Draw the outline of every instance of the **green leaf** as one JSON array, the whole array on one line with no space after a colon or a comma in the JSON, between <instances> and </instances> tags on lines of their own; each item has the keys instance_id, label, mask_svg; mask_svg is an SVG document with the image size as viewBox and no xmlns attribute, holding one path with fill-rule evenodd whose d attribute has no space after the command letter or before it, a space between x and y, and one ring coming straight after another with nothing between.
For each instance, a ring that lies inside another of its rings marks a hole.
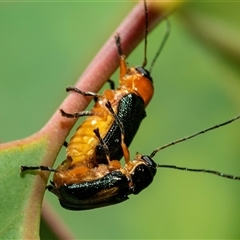
<instances>
[{"instance_id":1,"label":"green leaf","mask_svg":"<svg viewBox=\"0 0 240 240\"><path fill-rule=\"evenodd\" d=\"M46 157L47 149L47 143L45 136L30 142L22 141L14 142L5 147L1 148L0 155L0 172L1 178L0 193L1 191L0 200L1 217L0 228L0 239L27 239L32 238L37 239L39 236L39 217L41 210L41 204L44 190L47 179L47 175L34 173L25 175L20 173L20 165L25 164L34 164L38 165Z\"/></svg>"}]
</instances>

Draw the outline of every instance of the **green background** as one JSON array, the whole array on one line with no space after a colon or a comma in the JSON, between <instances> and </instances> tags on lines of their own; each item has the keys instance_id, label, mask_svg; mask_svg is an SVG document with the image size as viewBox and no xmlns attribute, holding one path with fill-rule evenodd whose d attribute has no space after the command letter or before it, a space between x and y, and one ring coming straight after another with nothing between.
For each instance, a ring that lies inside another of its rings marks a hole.
<instances>
[{"instance_id":1,"label":"green background","mask_svg":"<svg viewBox=\"0 0 240 240\"><path fill-rule=\"evenodd\" d=\"M40 129L52 115L66 95L65 87L74 84L93 57L134 5L134 2L110 2L62 2L0 3L0 141L5 142L27 137ZM89 211L77 212L68 211L60 207L55 196L46 191L45 198L50 201L63 220L73 231L76 237L81 239L154 238L240 238L239 222L240 218L240 182L208 175L163 169L159 169L154 181L151 186L137 196L130 196L130 200L118 205ZM155 86L155 95L147 110L147 117L143 122L130 148L132 158L137 151L149 155L156 147L229 119L240 113L240 84L239 63L231 60L217 50L206 45L186 31L182 22L184 14L180 17L176 14L170 17L172 27L171 35L152 72ZM171 164L196 168L215 169L229 174L240 175L240 152L239 143L240 121L230 125L160 152L154 158L158 164ZM189 7L188 11L198 10L220 22L217 29L228 26L230 30L235 30L239 37L240 20L236 17L240 3L192 3ZM150 34L148 41L148 57L150 62L164 35L166 25L162 24ZM143 57L143 44L139 46L128 59L129 65L141 65ZM63 148L57 160L56 166L64 159L65 150ZM223 28L226 38L233 38ZM117 84L118 72L112 78ZM235 38L237 44L240 38Z\"/></svg>"}]
</instances>

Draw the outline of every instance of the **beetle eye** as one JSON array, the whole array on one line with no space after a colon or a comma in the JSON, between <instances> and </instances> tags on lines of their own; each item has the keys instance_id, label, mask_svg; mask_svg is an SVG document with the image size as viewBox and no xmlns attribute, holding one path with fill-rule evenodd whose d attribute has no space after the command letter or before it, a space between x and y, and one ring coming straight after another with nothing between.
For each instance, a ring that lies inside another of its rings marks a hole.
<instances>
[{"instance_id":1,"label":"beetle eye","mask_svg":"<svg viewBox=\"0 0 240 240\"><path fill-rule=\"evenodd\" d=\"M151 76L149 71L144 68L140 66L141 67L136 67L135 69L141 74L145 77L148 78L152 83L153 81L153 80Z\"/></svg>"},{"instance_id":2,"label":"beetle eye","mask_svg":"<svg viewBox=\"0 0 240 240\"><path fill-rule=\"evenodd\" d=\"M131 175L133 183L133 194L137 194L150 185L153 180L156 173L156 165L155 163L150 157L146 156L142 156L142 160L144 160L144 163L137 165L132 174Z\"/></svg>"},{"instance_id":3,"label":"beetle eye","mask_svg":"<svg viewBox=\"0 0 240 240\"><path fill-rule=\"evenodd\" d=\"M156 173L157 165L149 156L145 155L143 155L142 157L142 161L143 159L145 163L149 168L153 175L157 174Z\"/></svg>"}]
</instances>

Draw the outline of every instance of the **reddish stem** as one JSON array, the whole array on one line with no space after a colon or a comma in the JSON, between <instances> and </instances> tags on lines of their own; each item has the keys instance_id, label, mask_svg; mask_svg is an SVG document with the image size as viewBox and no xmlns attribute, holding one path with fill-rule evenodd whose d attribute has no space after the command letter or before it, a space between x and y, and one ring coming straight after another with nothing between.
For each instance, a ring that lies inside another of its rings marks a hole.
<instances>
[{"instance_id":1,"label":"reddish stem","mask_svg":"<svg viewBox=\"0 0 240 240\"><path fill-rule=\"evenodd\" d=\"M76 239L76 238L71 232L59 216L57 212L56 213L48 202L44 201L43 203L42 210L42 217L45 222L49 227L55 235L59 240L62 240L69 239L67 240Z\"/></svg>"}]
</instances>

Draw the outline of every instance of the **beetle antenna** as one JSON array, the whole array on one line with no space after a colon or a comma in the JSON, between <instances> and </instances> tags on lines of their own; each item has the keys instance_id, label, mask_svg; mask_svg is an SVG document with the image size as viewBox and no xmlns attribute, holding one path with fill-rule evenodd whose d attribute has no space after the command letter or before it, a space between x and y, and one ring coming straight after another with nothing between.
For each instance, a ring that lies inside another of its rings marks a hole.
<instances>
[{"instance_id":1,"label":"beetle antenna","mask_svg":"<svg viewBox=\"0 0 240 240\"><path fill-rule=\"evenodd\" d=\"M147 7L146 0L144 0L144 4L145 16L145 29L144 44L144 60L142 65L143 69L147 64L147 44L148 28L148 11Z\"/></svg>"},{"instance_id":2,"label":"beetle antenna","mask_svg":"<svg viewBox=\"0 0 240 240\"><path fill-rule=\"evenodd\" d=\"M207 132L218 128L224 126L233 122L239 119L240 117L240 115L238 115L238 116L220 124L213 126L204 130L198 132L191 135L177 140L169 143L158 148L153 151L150 155L151 158L155 156L155 154L159 152L159 151L171 146L172 146L181 142L183 142L190 139L195 137L201 134L203 134Z\"/></svg>"},{"instance_id":3,"label":"beetle antenna","mask_svg":"<svg viewBox=\"0 0 240 240\"><path fill-rule=\"evenodd\" d=\"M217 176L226 178L234 180L240 180L240 177L239 176L235 176L219 172L219 171L203 169L198 169L182 167L177 166L173 165L161 165L157 164L157 167L162 168L169 168L179 170L195 172L199 172L212 174L217 175Z\"/></svg>"},{"instance_id":4,"label":"beetle antenna","mask_svg":"<svg viewBox=\"0 0 240 240\"><path fill-rule=\"evenodd\" d=\"M169 19L165 17L164 20L165 18L166 24L166 31L162 41L159 47L159 48L156 53L152 61L150 66L149 70L150 74L156 61L162 51L163 47L164 47L167 40L170 34L171 30L171 25L169 20L167 20Z\"/></svg>"}]
</instances>

